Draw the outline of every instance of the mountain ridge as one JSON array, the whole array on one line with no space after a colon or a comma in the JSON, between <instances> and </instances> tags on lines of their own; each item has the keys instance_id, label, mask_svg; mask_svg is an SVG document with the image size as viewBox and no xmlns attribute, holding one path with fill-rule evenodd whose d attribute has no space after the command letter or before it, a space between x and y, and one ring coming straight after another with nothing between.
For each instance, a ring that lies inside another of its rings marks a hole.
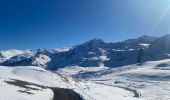
<instances>
[{"instance_id":1,"label":"mountain ridge","mask_svg":"<svg viewBox=\"0 0 170 100\"><path fill-rule=\"evenodd\" d=\"M30 54L24 53L17 53L12 56L5 58L4 58L3 62L1 59L1 61L0 65L7 66L38 66L46 68L50 70L55 70L59 68L70 66L80 66L84 67L97 66L101 66L101 65L109 67L118 67L131 64L141 63L146 61L150 61L163 59L170 58L168 54L169 52L170 54L170 47L168 46L170 42L170 34L159 37L155 37L144 35L140 37L133 39L128 39L124 41L120 42L112 43L108 43L104 42L102 39L95 38L79 45L74 46L70 48L56 49L39 49L35 51L31 51ZM159 46L161 46L161 50L158 49ZM1 56L2 54L1 50L0 52ZM139 52L143 52L140 55ZM3 56L0 58L2 59L3 58Z\"/></svg>"}]
</instances>

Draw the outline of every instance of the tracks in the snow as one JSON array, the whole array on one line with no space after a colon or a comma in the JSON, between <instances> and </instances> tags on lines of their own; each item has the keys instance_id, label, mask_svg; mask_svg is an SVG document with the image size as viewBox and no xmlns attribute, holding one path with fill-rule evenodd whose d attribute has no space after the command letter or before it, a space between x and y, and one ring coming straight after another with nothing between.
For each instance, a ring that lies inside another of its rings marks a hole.
<instances>
[{"instance_id":1,"label":"tracks in the snow","mask_svg":"<svg viewBox=\"0 0 170 100\"><path fill-rule=\"evenodd\" d=\"M126 87L116 86L106 84L98 82L94 82L97 84L100 84L109 86L121 88L128 91L132 92L134 95L133 97L138 98L142 97L141 96L141 95L137 90Z\"/></svg>"}]
</instances>

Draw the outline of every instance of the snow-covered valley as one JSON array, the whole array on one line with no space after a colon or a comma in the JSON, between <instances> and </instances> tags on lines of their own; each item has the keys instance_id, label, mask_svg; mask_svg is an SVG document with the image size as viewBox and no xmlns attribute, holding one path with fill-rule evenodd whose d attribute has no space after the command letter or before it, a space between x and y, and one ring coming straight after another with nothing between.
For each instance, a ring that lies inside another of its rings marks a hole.
<instances>
[{"instance_id":1,"label":"snow-covered valley","mask_svg":"<svg viewBox=\"0 0 170 100\"><path fill-rule=\"evenodd\" d=\"M113 87L117 87L125 90L128 91L132 92L134 98L138 99L149 100L169 100L170 98L170 96L168 95L170 92L170 87L169 89L170 81L170 60L168 59L166 60L155 61L151 61L141 64L137 64L125 66L117 68L109 68L105 67L97 68L93 67L83 68L82 67L66 68L61 69L58 71L64 73L62 74L67 74L73 77L74 78L81 80L95 83ZM112 95L112 99L109 100L111 100L114 99L113 93ZM116 100L123 100L121 99L115 99Z\"/></svg>"},{"instance_id":2,"label":"snow-covered valley","mask_svg":"<svg viewBox=\"0 0 170 100\"><path fill-rule=\"evenodd\" d=\"M132 100L136 100L137 99L133 97L133 93L118 87L114 87L102 84L99 84L91 81L77 80L73 79L70 77L59 72L52 73L41 68L33 66L26 67L20 66L22 67L8 67L0 66L0 73L1 71L0 78L0 90L2 90L0 93L0 99L3 100L10 100L12 96L13 100L52 100L54 95L53 91L49 88L44 89L40 87L38 87L34 85L28 85L28 87L31 87L36 88L41 90L39 90L29 89L10 84L8 84L8 82L12 82L16 80L18 80L32 83L47 87L54 87L71 89L81 95L83 99L88 100L103 100L107 98L108 100L112 100L114 98L118 100L128 100L126 99Z\"/></svg>"},{"instance_id":3,"label":"snow-covered valley","mask_svg":"<svg viewBox=\"0 0 170 100\"><path fill-rule=\"evenodd\" d=\"M170 0L0 0L0 100L170 100L170 17Z\"/></svg>"},{"instance_id":4,"label":"snow-covered valley","mask_svg":"<svg viewBox=\"0 0 170 100\"><path fill-rule=\"evenodd\" d=\"M36 88L41 90L27 89L23 87L20 87L7 83L15 80L19 80L37 84L41 86L48 87L54 87L70 89L81 95L82 98L86 100L125 100L169 100L170 98L168 95L170 92L169 84L170 86L170 61L168 58L167 60L153 61L147 62L139 65L139 64L130 65L117 68L99 67L82 67L74 66L59 69L58 71L51 72L39 67L31 66L23 67L25 66L12 67L0 66L0 91L1 89L0 96L0 100L10 100L13 98L12 100L52 100L54 95L53 91L49 88L43 88L33 85L28 85L28 87Z\"/></svg>"},{"instance_id":5,"label":"snow-covered valley","mask_svg":"<svg viewBox=\"0 0 170 100\"><path fill-rule=\"evenodd\" d=\"M144 36L134 39L129 39L125 41L116 43L106 43L99 39L94 39L86 42L80 45L68 48L54 49L39 49L34 51L28 50L0 50L0 100L21 100L170 100L170 96L167 95L170 93L170 87L169 89L170 81L170 48L166 45L167 41L169 41L170 35L165 35L167 36L157 37Z\"/></svg>"}]
</instances>

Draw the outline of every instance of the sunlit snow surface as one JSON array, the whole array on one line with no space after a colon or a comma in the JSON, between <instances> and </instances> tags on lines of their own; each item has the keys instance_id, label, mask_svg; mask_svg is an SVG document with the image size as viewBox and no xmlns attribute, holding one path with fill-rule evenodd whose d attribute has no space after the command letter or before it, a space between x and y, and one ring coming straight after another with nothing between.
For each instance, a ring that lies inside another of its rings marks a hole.
<instances>
[{"instance_id":1,"label":"sunlit snow surface","mask_svg":"<svg viewBox=\"0 0 170 100\"><path fill-rule=\"evenodd\" d=\"M53 87L67 88L72 89L76 92L80 94L85 100L169 100L170 98L169 93L170 95L170 60L163 60L159 61L152 61L141 64L130 65L117 68L110 68L102 66L98 67L86 67L72 66L61 69L55 72L51 72L41 68L33 66L23 67L24 66L16 67L8 67L0 66L0 100L15 100L50 100L53 98L53 94L52 90L48 89L43 89L42 91L30 90L28 91L34 94L32 95L24 93L18 92L18 90L26 90L23 88L8 84L4 81L8 81L12 79L17 79L37 84L44 86ZM34 85L29 87L35 87Z\"/></svg>"},{"instance_id":2,"label":"sunlit snow surface","mask_svg":"<svg viewBox=\"0 0 170 100\"><path fill-rule=\"evenodd\" d=\"M125 100L133 100L125 97L132 97L135 99L152 100L170 100L170 95L169 97L170 91L170 60L162 60L158 61L152 61L141 64L136 64L117 68L97 67L85 67L87 68L81 67L70 67L64 68L59 70L60 73L66 74L75 78L79 80L84 80L82 81L90 82L102 85L105 85L102 87L95 86L94 90L89 91L89 92L94 91L91 93L96 99L97 100L106 100L105 97L108 100L124 100L124 98L126 98ZM131 92L133 94L126 95L124 95L129 93L127 92ZM94 87L91 84L90 87ZM117 87L117 90L113 89ZM120 89L124 89L124 91L122 90L118 90ZM103 87L105 86L110 86L108 87ZM121 95L118 94L120 93Z\"/></svg>"},{"instance_id":3,"label":"sunlit snow surface","mask_svg":"<svg viewBox=\"0 0 170 100\"><path fill-rule=\"evenodd\" d=\"M115 99L118 100L138 100L138 98L134 98L133 95L133 93L124 89L117 87L110 86L102 84L98 84L94 82L88 81L84 81L76 80L71 78L67 75L64 75L60 73L54 72L56 73L53 73L49 71L47 71L42 68L32 66L26 67L20 66L22 67L8 67L0 66L0 100L11 100L12 97L12 100L51 100L53 97L53 92L49 89L42 89L42 91L30 90L28 91L34 94L32 94L22 93L17 90L21 90L24 91L25 89L21 87L19 87L12 85L6 83L5 81L11 81L12 79L16 79L25 81L37 84L44 86L54 87L67 88L72 89L76 92L80 94L86 100L106 100L104 99L111 100ZM99 69L93 69L97 71ZM29 86L32 87L36 87L34 86Z\"/></svg>"}]
</instances>

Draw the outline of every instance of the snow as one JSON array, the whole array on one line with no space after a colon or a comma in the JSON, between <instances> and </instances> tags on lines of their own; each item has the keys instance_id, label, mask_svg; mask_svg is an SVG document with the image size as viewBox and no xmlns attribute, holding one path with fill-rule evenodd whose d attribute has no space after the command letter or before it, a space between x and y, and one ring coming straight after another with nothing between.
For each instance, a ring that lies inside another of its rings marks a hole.
<instances>
[{"instance_id":1,"label":"snow","mask_svg":"<svg viewBox=\"0 0 170 100\"><path fill-rule=\"evenodd\" d=\"M32 51L28 50L2 50L1 53L4 57L9 58L13 57L14 56L27 53L28 54L32 54Z\"/></svg>"},{"instance_id":2,"label":"snow","mask_svg":"<svg viewBox=\"0 0 170 100\"><path fill-rule=\"evenodd\" d=\"M48 52L52 54L54 53L63 52L70 51L68 50L72 49L72 47L65 47L61 48L55 48L49 49L41 48L36 51L39 52L37 51L43 52Z\"/></svg>"},{"instance_id":3,"label":"snow","mask_svg":"<svg viewBox=\"0 0 170 100\"><path fill-rule=\"evenodd\" d=\"M37 57L36 57L34 61L33 60L33 64L38 64L38 66L42 66L45 67L44 64L45 66L47 62L48 63L50 60L51 62L51 58L45 55L41 54Z\"/></svg>"},{"instance_id":4,"label":"snow","mask_svg":"<svg viewBox=\"0 0 170 100\"><path fill-rule=\"evenodd\" d=\"M16 78L23 79L21 78L19 77L14 75L12 72L12 68L9 68L3 67L1 65L0 70L1 74L0 75L0 90L4 90L2 91L0 91L0 100L11 100L12 97L12 100L51 100L52 97L53 99L53 92L49 89L43 89L43 91L32 90L28 91L34 94L32 94L22 93L17 90L19 90L26 91L24 90L26 89L22 88L12 85L10 85L4 82L5 81L6 81L13 78L14 79L18 79ZM25 74L27 74L26 72ZM24 79L26 78L22 78ZM26 80L28 80L27 78ZM32 87L31 85L30 87Z\"/></svg>"},{"instance_id":5,"label":"snow","mask_svg":"<svg viewBox=\"0 0 170 100\"><path fill-rule=\"evenodd\" d=\"M101 53L102 51L102 56L99 57L99 58L102 62L106 60L110 60L109 59L106 55L105 53L108 51L105 50L100 48Z\"/></svg>"},{"instance_id":6,"label":"snow","mask_svg":"<svg viewBox=\"0 0 170 100\"><path fill-rule=\"evenodd\" d=\"M108 59L106 55L101 55L103 56L89 58L89 60L101 60L102 61L109 60L109 57ZM83 58L86 59L88 58Z\"/></svg>"},{"instance_id":7,"label":"snow","mask_svg":"<svg viewBox=\"0 0 170 100\"><path fill-rule=\"evenodd\" d=\"M97 54L93 52L88 52L89 55Z\"/></svg>"},{"instance_id":8,"label":"snow","mask_svg":"<svg viewBox=\"0 0 170 100\"><path fill-rule=\"evenodd\" d=\"M53 92L49 89L43 89L43 91L30 90L28 91L34 94L32 94L22 93L17 90L20 90L25 91L25 89L12 85L6 83L3 81L8 81L12 79L17 79L33 83L38 84L44 86L54 87L67 88L72 89L81 95L86 99L84 100L105 100L105 99L109 100L113 100L113 98L120 100L142 100L133 97L133 93L124 89L118 87L114 87L102 84L98 84L94 82L90 81L81 81L73 79L67 75L63 74L64 73L59 73L59 71L54 73L46 70L42 68L33 66L23 67L25 66L12 67L8 67L0 66L0 90L4 90L5 91L0 91L0 100L7 100L11 98L11 97L15 98L12 100L17 100L21 99L28 100L51 100L51 99L53 96ZM96 71L108 69L107 67L103 67L83 68L82 66L81 70L92 71ZM29 87L38 88L39 90L39 87L33 85L29 85ZM78 70L75 66L75 71ZM74 72L72 73L77 73L75 72Z\"/></svg>"},{"instance_id":9,"label":"snow","mask_svg":"<svg viewBox=\"0 0 170 100\"><path fill-rule=\"evenodd\" d=\"M102 67L104 68L98 67L87 68L77 67L79 66L72 68L74 69L67 67L68 68L59 69L59 72L72 76L81 76L77 78L79 79L79 80L87 82L86 84L88 84L89 88L94 88L87 91L89 92L86 91L86 93L93 94L92 98L95 98L97 100L103 100L107 99L108 100L112 100L113 98L116 100L141 100L139 99L146 100L169 100L170 98L169 94L170 92L170 86L169 88L170 82L170 59L165 59L167 60L153 61L149 61L145 63L141 64L136 64L125 66L124 66L117 68L112 68ZM84 77L82 76L87 74L85 73L91 74L93 75L88 75L88 77ZM134 94L138 94L136 95L140 97L133 97ZM127 92L131 92L133 94L131 94ZM124 90L119 90L120 88ZM123 97L127 97L128 98L123 98ZM92 83L87 83L90 82Z\"/></svg>"},{"instance_id":10,"label":"snow","mask_svg":"<svg viewBox=\"0 0 170 100\"><path fill-rule=\"evenodd\" d=\"M0 62L2 62L6 60L11 58L12 57L19 55L27 54L28 55L34 55L34 52L30 50L16 50L12 49L14 50L2 50L0 51L1 57L0 58Z\"/></svg>"},{"instance_id":11,"label":"snow","mask_svg":"<svg viewBox=\"0 0 170 100\"><path fill-rule=\"evenodd\" d=\"M109 86L104 85L100 84L96 84L89 82L86 83L86 84L89 88L84 90L87 95L89 95L91 100L114 100L112 99L117 100L141 100L143 99L134 98L132 93L130 93L130 92L120 88ZM87 100L89 100L88 98Z\"/></svg>"},{"instance_id":12,"label":"snow","mask_svg":"<svg viewBox=\"0 0 170 100\"><path fill-rule=\"evenodd\" d=\"M65 68L61 68L55 72L51 72L39 67L34 66L30 66L26 67L22 66L12 67L0 66L0 90L4 90L0 92L0 100L9 100L12 96L13 100L51 100L54 94L53 94L52 90L48 89L42 89L42 91L32 90L28 91L34 94L21 93L17 90L25 91L26 89L22 88L12 85L6 83L5 81L11 81L11 79L17 79L37 84L44 86L53 87L67 88L72 89L76 92L80 94L86 100L143 100L169 100L170 86L169 88L170 82L170 59L155 61L151 61L141 64L136 64L114 68L104 67L106 66L96 67L92 66L90 67L70 66ZM88 73L89 77L79 77L77 78L73 76L81 76ZM39 89L41 88L33 85L28 85L26 86Z\"/></svg>"},{"instance_id":13,"label":"snow","mask_svg":"<svg viewBox=\"0 0 170 100\"><path fill-rule=\"evenodd\" d=\"M70 75L69 76L77 74L83 72L95 71L99 71L107 69L110 69L107 67L102 66L104 67L93 67L95 66L87 67L73 66L69 66L71 67L67 67L58 69L57 73L58 72L66 75Z\"/></svg>"},{"instance_id":14,"label":"snow","mask_svg":"<svg viewBox=\"0 0 170 100\"><path fill-rule=\"evenodd\" d=\"M126 50L123 49L111 49L114 51L118 51L121 52Z\"/></svg>"},{"instance_id":15,"label":"snow","mask_svg":"<svg viewBox=\"0 0 170 100\"><path fill-rule=\"evenodd\" d=\"M34 94L32 94L22 93L17 90L20 90L25 91L25 89L5 83L4 81L8 81L12 79L17 79L21 80L38 84L45 86L50 86L63 88L67 88L72 85L70 85L64 81L64 79L58 75L50 72L38 67L32 66L26 67L20 66L22 67L8 67L0 66L0 90L4 90L2 91L0 91L0 100L11 100L11 98L13 98L12 100L50 100L53 98L53 94L52 90L48 89L44 89L41 91L34 90L30 90L28 91ZM35 86L30 85L29 87L31 87L38 88Z\"/></svg>"},{"instance_id":16,"label":"snow","mask_svg":"<svg viewBox=\"0 0 170 100\"><path fill-rule=\"evenodd\" d=\"M135 49L129 49L127 50L132 51L137 50Z\"/></svg>"},{"instance_id":17,"label":"snow","mask_svg":"<svg viewBox=\"0 0 170 100\"><path fill-rule=\"evenodd\" d=\"M70 47L66 47L62 48L55 48L53 49L59 52L65 52L70 50L72 48Z\"/></svg>"},{"instance_id":18,"label":"snow","mask_svg":"<svg viewBox=\"0 0 170 100\"><path fill-rule=\"evenodd\" d=\"M98 58L102 61L110 60L109 57L108 59L106 55L103 55Z\"/></svg>"},{"instance_id":19,"label":"snow","mask_svg":"<svg viewBox=\"0 0 170 100\"><path fill-rule=\"evenodd\" d=\"M26 90L24 88L20 88L12 85L6 84L4 81L4 79L0 79L0 91L1 89L0 94L0 100L12 100L10 99L15 100L51 100L53 97L53 92L49 89L45 89L42 91L31 90L30 92L34 94L33 95L31 94L22 93L17 90L24 90L22 91Z\"/></svg>"},{"instance_id":20,"label":"snow","mask_svg":"<svg viewBox=\"0 0 170 100\"><path fill-rule=\"evenodd\" d=\"M149 58L147 60L164 59L170 56L169 51L170 49L166 45L167 41L167 36L161 37L157 39L154 37L143 36L136 39L130 39L126 41L118 43L112 44L105 43L99 39L95 39L78 46L71 48L40 49L34 52L30 50L0 50L0 63L10 59L18 61L23 58L33 58L32 65L38 65L36 66L18 66L16 67L0 66L0 100L11 100L11 98L14 100L51 100L53 97L53 91L47 88L41 91L33 90L27 90L24 88L8 84L4 81L12 81L12 79L16 79L33 83L43 86L52 87L66 88L71 89L75 91L81 95L86 100L170 100L170 63L170 59L155 61L150 61L140 64L136 64L136 55L140 47L144 48L145 55L143 57L145 62L145 58ZM85 67L77 66L68 66L70 65L82 65L77 63L82 63L86 61L94 62L99 61L99 67L94 66L96 65ZM54 67L58 66L62 67L67 66L67 67L58 69L58 70L53 72L45 70L46 67L52 67L46 65L49 61ZM104 65L104 61L110 62L108 66L112 67L116 66L120 64L120 66L116 68L110 68ZM26 85L29 87L40 89L42 88L34 85ZM22 93L21 91L28 91L34 94ZM138 41L141 39L147 40L143 42ZM116 58L126 59L122 61ZM156 57L154 59L150 56ZM156 39L156 42L152 42ZM72 53L74 57L71 57ZM60 62L63 66L60 66ZM121 66L122 64L127 66ZM134 64L132 65L126 65L128 64ZM86 46L88 47L86 51ZM76 63L71 63L75 61ZM65 56L65 52L67 52Z\"/></svg>"},{"instance_id":21,"label":"snow","mask_svg":"<svg viewBox=\"0 0 170 100\"><path fill-rule=\"evenodd\" d=\"M139 45L144 47L147 48L151 45L150 44L142 43L139 44Z\"/></svg>"}]
</instances>

